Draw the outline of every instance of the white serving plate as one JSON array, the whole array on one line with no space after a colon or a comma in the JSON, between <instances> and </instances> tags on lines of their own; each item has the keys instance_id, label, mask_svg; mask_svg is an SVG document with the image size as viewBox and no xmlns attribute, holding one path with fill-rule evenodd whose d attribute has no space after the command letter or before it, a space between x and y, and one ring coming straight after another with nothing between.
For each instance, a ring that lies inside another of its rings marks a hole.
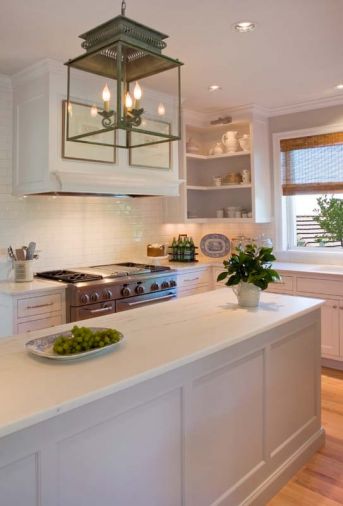
<instances>
[{"instance_id":1,"label":"white serving plate","mask_svg":"<svg viewBox=\"0 0 343 506\"><path fill-rule=\"evenodd\" d=\"M119 332L120 336L120 341L103 347L68 355L59 355L53 351L53 344L56 339L61 336L70 336L72 331L66 331L68 332L57 333L28 341L25 345L26 350L31 354L49 359L61 361L69 361L87 357L111 351L116 347L121 344L124 338L123 334ZM108 329L107 328L89 327L94 332Z\"/></svg>"},{"instance_id":2,"label":"white serving plate","mask_svg":"<svg viewBox=\"0 0 343 506\"><path fill-rule=\"evenodd\" d=\"M200 246L202 253L206 256L213 258L220 258L228 255L230 251L230 241L225 235L221 234L207 234L201 239Z\"/></svg>"}]
</instances>

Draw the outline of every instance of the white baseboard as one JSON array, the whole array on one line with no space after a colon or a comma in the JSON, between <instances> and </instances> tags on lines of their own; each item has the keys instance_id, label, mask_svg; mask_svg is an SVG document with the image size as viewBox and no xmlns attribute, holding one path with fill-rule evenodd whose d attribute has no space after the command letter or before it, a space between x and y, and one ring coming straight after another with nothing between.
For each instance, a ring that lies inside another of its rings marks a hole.
<instances>
[{"instance_id":1,"label":"white baseboard","mask_svg":"<svg viewBox=\"0 0 343 506\"><path fill-rule=\"evenodd\" d=\"M321 362L322 367L325 367L333 369L342 370L343 370L343 361L341 360L337 360L325 358L323 358L322 357Z\"/></svg>"},{"instance_id":2,"label":"white baseboard","mask_svg":"<svg viewBox=\"0 0 343 506\"><path fill-rule=\"evenodd\" d=\"M246 499L238 506L265 506L268 501L293 477L302 466L306 464L313 454L321 448L325 441L325 430L322 428L315 434L272 474Z\"/></svg>"}]
</instances>

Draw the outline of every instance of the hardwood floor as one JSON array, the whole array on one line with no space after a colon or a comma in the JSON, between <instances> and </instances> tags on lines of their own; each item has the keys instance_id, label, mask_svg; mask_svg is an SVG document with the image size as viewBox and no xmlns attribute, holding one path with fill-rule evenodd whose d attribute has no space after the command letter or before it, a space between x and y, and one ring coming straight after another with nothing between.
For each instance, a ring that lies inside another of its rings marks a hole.
<instances>
[{"instance_id":1,"label":"hardwood floor","mask_svg":"<svg viewBox=\"0 0 343 506\"><path fill-rule=\"evenodd\" d=\"M268 504L268 506L336 506L343 505L343 372L329 369L323 369L322 374L322 424L326 431L326 444L281 490Z\"/></svg>"}]
</instances>

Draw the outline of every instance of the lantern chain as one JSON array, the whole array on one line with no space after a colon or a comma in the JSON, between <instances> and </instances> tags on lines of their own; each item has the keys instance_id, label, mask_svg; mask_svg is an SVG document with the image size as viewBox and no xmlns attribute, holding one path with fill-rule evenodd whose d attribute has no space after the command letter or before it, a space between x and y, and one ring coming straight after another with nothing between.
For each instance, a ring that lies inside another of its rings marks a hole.
<instances>
[{"instance_id":1,"label":"lantern chain","mask_svg":"<svg viewBox=\"0 0 343 506\"><path fill-rule=\"evenodd\" d=\"M122 0L121 7L121 15L124 16L125 16L126 8L126 4L125 0Z\"/></svg>"}]
</instances>

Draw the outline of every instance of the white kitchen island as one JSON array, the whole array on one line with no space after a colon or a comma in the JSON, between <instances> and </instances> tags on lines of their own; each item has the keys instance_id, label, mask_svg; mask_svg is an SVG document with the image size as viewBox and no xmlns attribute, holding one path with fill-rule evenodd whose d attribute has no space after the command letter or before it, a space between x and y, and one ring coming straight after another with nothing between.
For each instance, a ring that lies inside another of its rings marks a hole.
<instances>
[{"instance_id":1,"label":"white kitchen island","mask_svg":"<svg viewBox=\"0 0 343 506\"><path fill-rule=\"evenodd\" d=\"M310 299L263 293L259 309L239 309L232 291L226 288L178 300L92 320L92 326L110 326L122 331L127 339L114 351L88 360L60 363L32 357L23 349L28 335L2 339L0 349L0 506L210 506L263 505L324 442L320 416L320 301ZM32 333L29 337L39 337L50 333L46 330ZM57 328L63 330L73 326L69 324Z\"/></svg>"}]
</instances>

